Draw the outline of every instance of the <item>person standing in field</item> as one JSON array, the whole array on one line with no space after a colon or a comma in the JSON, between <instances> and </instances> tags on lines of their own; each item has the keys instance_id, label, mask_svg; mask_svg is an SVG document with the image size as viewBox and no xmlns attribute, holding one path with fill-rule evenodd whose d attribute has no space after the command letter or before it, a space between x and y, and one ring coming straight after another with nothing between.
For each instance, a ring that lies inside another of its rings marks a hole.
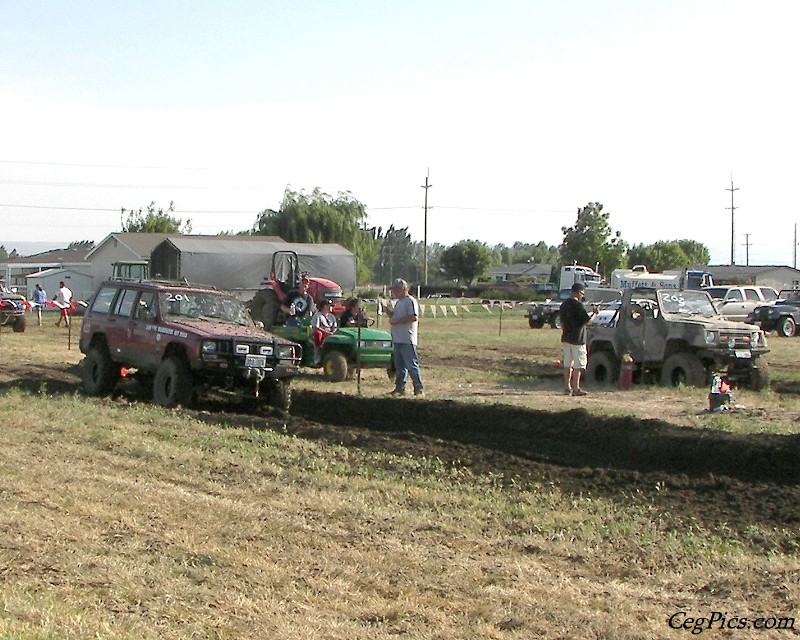
<instances>
[{"instance_id":1,"label":"person standing in field","mask_svg":"<svg viewBox=\"0 0 800 640\"><path fill-rule=\"evenodd\" d=\"M395 301L392 309L383 304L383 311L389 316L390 320L393 349L396 372L394 390L389 393L393 395L405 395L405 389L408 377L411 376L415 397L424 395L423 384L417 349L419 308L418 301L409 294L409 285L403 278L397 278L392 284L390 291L391 296Z\"/></svg>"},{"instance_id":2,"label":"person standing in field","mask_svg":"<svg viewBox=\"0 0 800 640\"><path fill-rule=\"evenodd\" d=\"M40 284L37 284L34 291L33 297L33 301L36 307L37 318L37 322L38 326L42 326L42 308L46 303L47 299L46 297L46 293L43 289Z\"/></svg>"},{"instance_id":3,"label":"person standing in field","mask_svg":"<svg viewBox=\"0 0 800 640\"><path fill-rule=\"evenodd\" d=\"M61 326L61 322L63 318L66 328L70 328L70 311L72 300L72 292L62 280L59 284L59 288L58 292L54 298L56 304L60 310L59 320L55 324L55 326Z\"/></svg>"},{"instance_id":4,"label":"person standing in field","mask_svg":"<svg viewBox=\"0 0 800 640\"><path fill-rule=\"evenodd\" d=\"M587 393L580 386L581 378L587 366L586 331L586 324L593 318L587 312L582 302L584 295L585 285L581 283L574 283L571 288L571 296L560 305L559 314L562 331L563 365L565 389L563 394L574 396L583 396Z\"/></svg>"}]
</instances>

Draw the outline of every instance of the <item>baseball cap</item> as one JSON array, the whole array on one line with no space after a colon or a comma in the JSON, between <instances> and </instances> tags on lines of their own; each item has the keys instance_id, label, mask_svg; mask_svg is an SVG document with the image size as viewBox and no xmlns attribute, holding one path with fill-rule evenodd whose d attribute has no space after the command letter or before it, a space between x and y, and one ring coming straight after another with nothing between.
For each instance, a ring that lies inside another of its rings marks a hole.
<instances>
[{"instance_id":1,"label":"baseball cap","mask_svg":"<svg viewBox=\"0 0 800 640\"><path fill-rule=\"evenodd\" d=\"M393 289L401 289L408 290L409 288L407 281L401 278L396 278L393 282L390 288Z\"/></svg>"}]
</instances>

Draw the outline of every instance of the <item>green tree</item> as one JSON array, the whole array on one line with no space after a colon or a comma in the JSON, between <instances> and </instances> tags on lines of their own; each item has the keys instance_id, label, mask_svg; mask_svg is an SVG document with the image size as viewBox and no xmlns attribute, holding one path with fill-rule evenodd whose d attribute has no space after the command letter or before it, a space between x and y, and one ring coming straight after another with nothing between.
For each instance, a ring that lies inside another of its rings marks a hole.
<instances>
[{"instance_id":1,"label":"green tree","mask_svg":"<svg viewBox=\"0 0 800 640\"><path fill-rule=\"evenodd\" d=\"M348 192L341 192L335 197L324 193L317 187L311 193L295 192L287 188L279 210L265 210L258 215L252 231L254 235L278 236L289 242L310 243L338 243L354 253L357 259L359 282L369 277L378 259L381 243L379 236L380 230L366 227L366 207Z\"/></svg>"},{"instance_id":2,"label":"green tree","mask_svg":"<svg viewBox=\"0 0 800 640\"><path fill-rule=\"evenodd\" d=\"M121 226L123 232L164 233L178 233L187 234L191 233L191 220L187 219L185 223L172 215L175 211L173 202L171 200L166 211L161 208L157 208L154 200L145 209L131 210L121 208Z\"/></svg>"},{"instance_id":3,"label":"green tree","mask_svg":"<svg viewBox=\"0 0 800 640\"><path fill-rule=\"evenodd\" d=\"M446 275L461 282L465 285L469 285L474 280L485 273L493 263L493 251L484 243L471 240L465 240L449 247L442 252L440 259L440 265Z\"/></svg>"},{"instance_id":4,"label":"green tree","mask_svg":"<svg viewBox=\"0 0 800 640\"><path fill-rule=\"evenodd\" d=\"M390 283L394 278L401 277L413 282L417 279L418 271L415 262L415 248L407 228L396 229L391 225L382 238L378 264L374 271L374 280L379 283Z\"/></svg>"},{"instance_id":5,"label":"green tree","mask_svg":"<svg viewBox=\"0 0 800 640\"><path fill-rule=\"evenodd\" d=\"M609 223L610 214L603 211L603 204L591 202L578 211L576 223L573 227L561 227L565 238L559 248L563 265L575 263L591 266L600 262L600 271L607 274L623 265L628 246L622 239L620 231L614 232Z\"/></svg>"},{"instance_id":6,"label":"green tree","mask_svg":"<svg viewBox=\"0 0 800 640\"><path fill-rule=\"evenodd\" d=\"M641 264L645 265L649 271L655 272L682 268L695 265L707 265L710 260L709 250L702 244L693 240L673 240L671 241L659 241L651 245L637 244L633 245L628 252L627 263L629 267Z\"/></svg>"}]
</instances>

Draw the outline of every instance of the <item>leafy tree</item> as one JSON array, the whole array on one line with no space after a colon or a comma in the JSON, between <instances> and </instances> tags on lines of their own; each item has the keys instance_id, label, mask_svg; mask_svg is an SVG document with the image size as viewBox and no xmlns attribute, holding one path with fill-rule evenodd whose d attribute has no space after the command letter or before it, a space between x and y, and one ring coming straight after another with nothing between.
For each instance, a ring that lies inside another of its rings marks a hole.
<instances>
[{"instance_id":1,"label":"leafy tree","mask_svg":"<svg viewBox=\"0 0 800 640\"><path fill-rule=\"evenodd\" d=\"M609 223L609 213L603 211L603 204L591 202L578 211L576 223L573 227L561 227L565 238L559 248L563 264L577 263L589 266L593 266L596 262L600 262L600 270L607 274L624 264L625 255L628 248L627 243L622 240L620 231L613 232Z\"/></svg>"},{"instance_id":2,"label":"leafy tree","mask_svg":"<svg viewBox=\"0 0 800 640\"><path fill-rule=\"evenodd\" d=\"M628 252L627 263L629 267L640 264L645 265L649 271L663 271L673 269L679 269L693 265L706 265L710 260L709 250L702 244L693 240L675 240L671 241L659 241L651 245L637 244L633 245Z\"/></svg>"},{"instance_id":3,"label":"leafy tree","mask_svg":"<svg viewBox=\"0 0 800 640\"><path fill-rule=\"evenodd\" d=\"M449 247L442 252L440 260L441 267L448 276L461 282L466 285L485 273L493 263L493 252L485 243L469 240L465 240Z\"/></svg>"},{"instance_id":4,"label":"leafy tree","mask_svg":"<svg viewBox=\"0 0 800 640\"><path fill-rule=\"evenodd\" d=\"M175 211L173 201L170 202L166 212L161 208L157 209L154 200L145 209L139 208L138 211L121 208L121 224L123 232L170 233L181 233L186 234L191 233L191 220L187 219L185 223L181 220L171 215ZM125 217L127 211L127 221Z\"/></svg>"},{"instance_id":5,"label":"leafy tree","mask_svg":"<svg viewBox=\"0 0 800 640\"><path fill-rule=\"evenodd\" d=\"M502 260L501 264L508 265L528 262L538 264L558 264L560 261L559 249L555 246L550 246L542 241L534 244L517 241L510 248L502 244L494 246L494 250L500 254Z\"/></svg>"},{"instance_id":6,"label":"leafy tree","mask_svg":"<svg viewBox=\"0 0 800 640\"><path fill-rule=\"evenodd\" d=\"M358 266L358 279L362 281L369 276L378 259L381 244L378 229L366 227L366 207L348 192L340 192L335 198L315 188L310 194L293 191L287 188L279 210L265 210L257 217L252 233L256 235L278 236L289 242L312 243L338 243L355 254Z\"/></svg>"},{"instance_id":7,"label":"leafy tree","mask_svg":"<svg viewBox=\"0 0 800 640\"><path fill-rule=\"evenodd\" d=\"M374 272L375 281L381 283L388 283L399 276L411 281L415 281L418 273L415 262L415 248L407 228L396 229L391 225L382 238L379 256L379 260Z\"/></svg>"}]
</instances>

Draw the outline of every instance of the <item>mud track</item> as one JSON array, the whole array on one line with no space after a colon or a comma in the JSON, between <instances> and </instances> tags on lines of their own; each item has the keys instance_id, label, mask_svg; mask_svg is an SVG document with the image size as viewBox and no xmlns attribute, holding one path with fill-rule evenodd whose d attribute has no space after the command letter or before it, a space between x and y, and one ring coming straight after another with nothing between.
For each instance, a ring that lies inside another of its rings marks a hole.
<instances>
[{"instance_id":1,"label":"mud track","mask_svg":"<svg viewBox=\"0 0 800 640\"><path fill-rule=\"evenodd\" d=\"M718 431L681 428L656 420L639 420L628 417L597 417L579 409L557 412L537 411L506 405L474 405L445 400L370 397L363 398L337 393L296 391L291 416L242 414L235 406L207 401L189 412L199 420L214 424L276 430L305 438L362 450L400 455L436 457L448 465L467 469L474 474L493 474L503 484L529 490L548 490L552 485L565 493L606 498L625 504L645 504L686 519L686 523L737 532L744 540L751 525L795 529L800 519L796 509L800 499L800 435L783 436L765 435L737 436ZM29 367L11 373L0 382L0 391L13 385L35 392L46 386L48 393L79 393L78 366L59 369ZM120 387L115 397L117 402L136 402L145 399L135 382ZM796 551L797 542L787 533L785 547Z\"/></svg>"}]
</instances>

